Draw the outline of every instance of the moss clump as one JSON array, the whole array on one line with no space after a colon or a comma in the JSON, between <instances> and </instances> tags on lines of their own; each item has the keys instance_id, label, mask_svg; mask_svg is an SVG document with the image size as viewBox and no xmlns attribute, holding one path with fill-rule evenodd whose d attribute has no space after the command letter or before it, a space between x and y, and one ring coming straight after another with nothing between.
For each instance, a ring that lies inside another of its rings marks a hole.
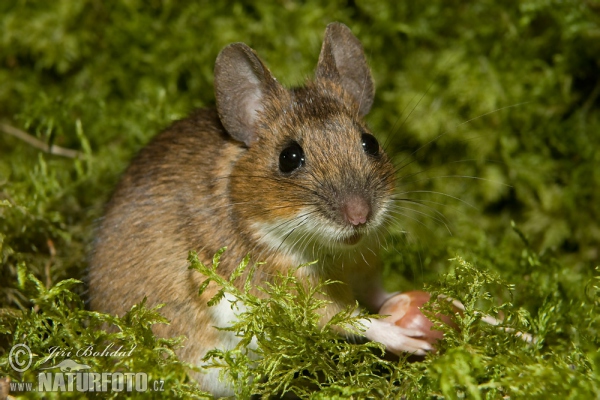
<instances>
[{"instance_id":1,"label":"moss clump","mask_svg":"<svg viewBox=\"0 0 600 400\"><path fill-rule=\"evenodd\" d=\"M10 366L10 353L6 352L0 358L0 368L5 376L9 376L13 381L34 382L37 388L38 374L49 368L53 372L60 372L59 363L66 358L88 366L92 372L146 373L149 386L153 388L153 382L158 381L163 391L156 394L183 397L210 397L199 390L187 377L188 366L177 359L174 350L180 346L184 338L157 338L152 332L152 325L169 323L159 312L160 306L149 310L145 305L145 299L132 307L130 311L121 317L86 310L83 301L72 289L82 283L74 279L63 280L49 289L28 271L24 264L18 266L18 291L34 305L28 310L1 309L0 317L0 332L10 344L22 343L30 349L32 355L31 366L21 374ZM108 398L135 397L145 394L134 391L126 392L110 391L98 394ZM81 398L82 392L75 390L46 394L59 398ZM103 354L107 355L92 355L93 352Z\"/></svg>"}]
</instances>

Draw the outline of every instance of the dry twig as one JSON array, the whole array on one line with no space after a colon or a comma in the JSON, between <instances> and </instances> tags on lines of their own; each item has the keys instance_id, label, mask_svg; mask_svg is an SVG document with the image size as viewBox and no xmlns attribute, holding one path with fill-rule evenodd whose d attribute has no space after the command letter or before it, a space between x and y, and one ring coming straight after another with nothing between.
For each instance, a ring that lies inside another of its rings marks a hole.
<instances>
[{"instance_id":1,"label":"dry twig","mask_svg":"<svg viewBox=\"0 0 600 400\"><path fill-rule=\"evenodd\" d=\"M0 123L0 130L17 138L31 145L32 146L50 154L71 158L79 158L84 154L75 150L69 149L54 145L50 145L19 129L3 123Z\"/></svg>"}]
</instances>

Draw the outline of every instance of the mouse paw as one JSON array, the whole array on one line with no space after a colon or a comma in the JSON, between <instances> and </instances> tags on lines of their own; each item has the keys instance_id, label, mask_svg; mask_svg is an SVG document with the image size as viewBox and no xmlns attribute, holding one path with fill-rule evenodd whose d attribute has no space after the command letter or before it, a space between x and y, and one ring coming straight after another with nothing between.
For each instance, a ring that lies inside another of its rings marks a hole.
<instances>
[{"instance_id":1,"label":"mouse paw","mask_svg":"<svg viewBox=\"0 0 600 400\"><path fill-rule=\"evenodd\" d=\"M428 335L420 330L402 328L386 321L376 320L369 320L368 326L365 332L365 337L370 340L381 343L385 346L387 351L397 355L402 355L407 353L422 356L435 349L426 339Z\"/></svg>"},{"instance_id":2,"label":"mouse paw","mask_svg":"<svg viewBox=\"0 0 600 400\"><path fill-rule=\"evenodd\" d=\"M417 329L425 333L424 339L434 344L437 341L443 338L443 331L434 328L434 322L427 317L420 309L430 300L430 294L422 291L410 291L392 296L383 304L379 310L379 314L388 315L383 321L388 322L402 328L406 328ZM450 327L457 328L456 324L453 320L452 316L439 313L436 316L441 322ZM454 311L459 313L460 309L454 304Z\"/></svg>"}]
</instances>

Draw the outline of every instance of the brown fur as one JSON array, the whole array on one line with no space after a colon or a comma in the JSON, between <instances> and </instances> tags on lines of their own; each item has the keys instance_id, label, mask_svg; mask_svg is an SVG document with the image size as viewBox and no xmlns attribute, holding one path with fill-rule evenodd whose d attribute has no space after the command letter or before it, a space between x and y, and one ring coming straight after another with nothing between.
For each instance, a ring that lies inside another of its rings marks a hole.
<instances>
[{"instance_id":1,"label":"brown fur","mask_svg":"<svg viewBox=\"0 0 600 400\"><path fill-rule=\"evenodd\" d=\"M200 297L196 292L203 277L187 268L187 255L190 250L197 251L201 261L209 263L219 248L227 246L219 271L227 277L247 253L251 253L253 261L265 261L256 275L256 285L299 263L319 259L318 265L298 270L313 285L320 279L334 279L346 283L327 286L327 297L334 302L324 313L325 319L359 299L375 310L379 304L369 299L368 288L377 285L376 233L382 222L393 190L393 168L385 154L375 157L365 154L360 136L368 131L362 119L373 102L373 85L360 45L347 28L339 23L328 27L317 71L317 78L302 87L288 90L279 85L252 50L242 44L234 44L223 50L216 63L215 80L218 110L201 110L165 130L143 149L127 170L108 205L96 239L89 270L90 299L92 308L122 315L146 295L150 306L166 302L163 312L172 324L158 328L156 333L167 336L185 335L189 338L179 355L186 361L197 362L209 349L219 346L221 339L205 303L214 293L213 287ZM330 231L295 237L278 235L279 247L270 242L261 227L287 220L309 209L311 214L283 226L289 231L305 229L300 223L308 217L314 226L325 227ZM346 222L340 209L351 196L361 196L372 210L365 226L353 227ZM278 166L279 153L293 141L300 143L306 157L306 166L288 174L281 173ZM356 246L345 245L342 241L358 232L363 240Z\"/></svg>"}]
</instances>

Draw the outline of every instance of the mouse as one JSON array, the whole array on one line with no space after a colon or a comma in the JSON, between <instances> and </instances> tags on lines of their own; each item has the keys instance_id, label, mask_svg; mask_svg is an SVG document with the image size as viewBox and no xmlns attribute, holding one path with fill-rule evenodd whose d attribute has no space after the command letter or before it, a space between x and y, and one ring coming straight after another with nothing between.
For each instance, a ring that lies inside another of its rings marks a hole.
<instances>
[{"instance_id":1,"label":"mouse","mask_svg":"<svg viewBox=\"0 0 600 400\"><path fill-rule=\"evenodd\" d=\"M298 87L284 87L249 46L243 43L231 43L217 55L214 70L215 108L200 109L161 132L140 151L123 174L98 224L88 269L89 302L92 309L121 316L145 297L149 306L165 303L161 312L171 323L153 327L155 334L166 337L184 335L188 338L177 354L184 361L200 366L208 350L233 348L240 341L233 333L214 328L229 326L237 318L226 298L210 308L206 304L219 290L211 284L200 296L197 289L206 277L188 268L188 253L195 250L200 261L210 265L213 255L226 245L217 272L227 278L246 256L259 263L252 284L255 288L294 268L296 277L310 286L329 279L338 282L324 287L323 296L330 302L322 311L322 322L355 303L374 313L394 294L384 291L381 279L379 250L393 204L395 169L391 159L364 120L373 105L375 86L362 45L346 25L336 22L327 25L314 76ZM434 349L419 330L402 328L382 319L362 319L365 339L381 343L393 354L424 355ZM191 374L203 389L217 396L232 396L232 386L219 380L217 368ZM341 330L340 335L355 335ZM317 261L303 268L295 267Z\"/></svg>"}]
</instances>

